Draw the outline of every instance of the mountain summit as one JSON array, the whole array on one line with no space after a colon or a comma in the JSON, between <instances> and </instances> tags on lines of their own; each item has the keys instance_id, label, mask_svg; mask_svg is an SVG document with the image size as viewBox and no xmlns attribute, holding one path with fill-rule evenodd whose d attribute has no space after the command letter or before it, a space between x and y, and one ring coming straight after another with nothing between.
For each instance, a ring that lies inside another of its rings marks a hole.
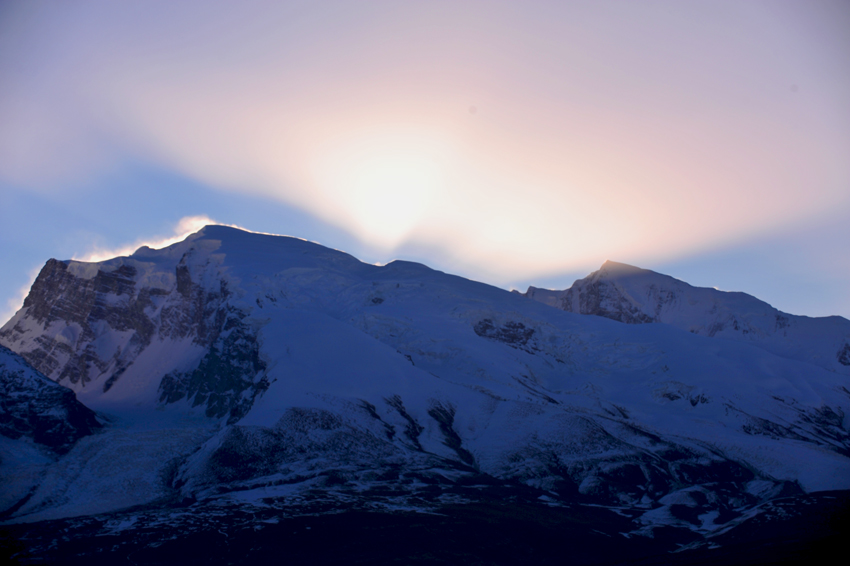
<instances>
[{"instance_id":1,"label":"mountain summit","mask_svg":"<svg viewBox=\"0 0 850 566\"><path fill-rule=\"evenodd\" d=\"M120 517L107 533L155 551L168 530L206 528L168 509L191 506L192 515L223 529L221 509L228 509L229 529L263 530L267 522L296 514L358 509L384 513L436 510L488 500L548 509L562 517L599 513L582 537L630 536L670 550L684 544L716 545L756 516L771 515L776 498L806 498L824 490L850 490L850 403L846 367L837 355L847 320L787 316L750 296L695 288L666 276L612 262L562 293L530 288L526 297L401 260L375 267L339 251L294 238L256 234L222 226L210 226L161 251L142 247L132 255L97 263L48 260L20 311L0 330L0 342L98 413L106 426L95 434L77 438L67 453L32 457L37 483L5 512L11 522L54 521L71 517Z\"/></svg>"},{"instance_id":2,"label":"mountain summit","mask_svg":"<svg viewBox=\"0 0 850 566\"><path fill-rule=\"evenodd\" d=\"M606 261L599 270L576 282L568 289L559 292L530 287L524 295L537 301L570 312L599 316L630 324L663 323L698 335L748 343L782 357L804 361L850 377L850 321L838 316L814 318L785 313L746 293L720 291L716 289L695 287L669 276L621 263Z\"/></svg>"}]
</instances>

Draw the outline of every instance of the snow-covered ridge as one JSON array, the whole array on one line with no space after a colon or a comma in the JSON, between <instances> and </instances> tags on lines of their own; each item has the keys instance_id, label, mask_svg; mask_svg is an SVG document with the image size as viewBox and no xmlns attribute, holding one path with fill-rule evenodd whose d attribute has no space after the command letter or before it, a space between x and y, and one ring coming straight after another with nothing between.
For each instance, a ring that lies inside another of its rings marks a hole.
<instances>
[{"instance_id":1,"label":"snow-covered ridge","mask_svg":"<svg viewBox=\"0 0 850 566\"><path fill-rule=\"evenodd\" d=\"M529 287L525 296L548 305L570 312L600 316L630 324L662 323L703 336L747 342L777 355L808 362L841 374L850 375L850 321L840 316L815 318L784 313L748 294L695 287L669 276L625 264L607 261L600 269L577 281L568 290L556 291Z\"/></svg>"},{"instance_id":2,"label":"snow-covered ridge","mask_svg":"<svg viewBox=\"0 0 850 566\"><path fill-rule=\"evenodd\" d=\"M44 518L90 509L59 470L102 469L112 449L145 473L144 487L114 505L150 503L151 498L204 499L237 492L247 499L278 490L313 489L412 493L421 485L449 485L463 477L519 483L557 500L626 506L642 517L641 528L650 530L661 519L701 533L717 532L777 494L850 488L850 398L845 377L800 357L788 359L747 341L715 340L665 324L632 325L561 311L506 291L400 260L380 267L303 240L250 233L222 226L210 226L163 250L140 249L131 256L93 264L49 260L21 310L0 331L0 340L47 376L74 389L81 401L114 419L113 428L75 447L52 473L50 490L42 486L16 516ZM105 484L85 484L85 493L114 490L110 473L90 474ZM684 505L703 520L689 523L664 511ZM676 301L690 303L687 288L652 313L675 312ZM619 311L640 317L639 301ZM149 430L170 427L161 439ZM143 466L140 454L152 455Z\"/></svg>"}]
</instances>

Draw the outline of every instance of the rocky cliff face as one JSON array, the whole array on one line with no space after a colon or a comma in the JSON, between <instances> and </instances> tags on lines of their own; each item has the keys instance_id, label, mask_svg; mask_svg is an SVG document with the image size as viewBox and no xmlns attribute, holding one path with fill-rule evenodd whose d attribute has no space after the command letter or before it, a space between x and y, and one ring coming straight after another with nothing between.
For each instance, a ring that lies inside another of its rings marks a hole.
<instances>
[{"instance_id":1,"label":"rocky cliff face","mask_svg":"<svg viewBox=\"0 0 850 566\"><path fill-rule=\"evenodd\" d=\"M36 371L20 357L0 345L0 435L14 440L27 438L59 454L64 454L81 438L91 434L101 427L93 411L79 403L72 391L51 381Z\"/></svg>"},{"instance_id":2,"label":"rocky cliff face","mask_svg":"<svg viewBox=\"0 0 850 566\"><path fill-rule=\"evenodd\" d=\"M747 294L695 287L671 277L624 264L608 261L599 270L576 282L567 290L557 291L529 287L524 296L569 312L603 317L629 324L663 323L700 335L750 343L778 355L805 361L844 375L850 375L850 321L840 317L811 318L784 313Z\"/></svg>"},{"instance_id":3,"label":"rocky cliff face","mask_svg":"<svg viewBox=\"0 0 850 566\"><path fill-rule=\"evenodd\" d=\"M239 418L255 395L265 388L263 362L259 359L255 333L243 321L245 313L227 304L230 295L225 278L216 273L215 263L199 265L192 261L197 249L187 244L183 249L155 262L145 261L147 250L143 248L131 258L120 258L100 265L49 260L38 276L21 310L0 331L0 343L14 349L35 368L52 379L91 399L96 389L105 394L130 370L148 371L134 366L142 353L148 352L147 358L159 356L156 351L165 343L185 342L188 346L175 357L190 358L166 376L156 375L161 403L172 403L185 399L205 409L207 416Z\"/></svg>"},{"instance_id":4,"label":"rocky cliff face","mask_svg":"<svg viewBox=\"0 0 850 566\"><path fill-rule=\"evenodd\" d=\"M38 324L44 332L35 337L31 349L22 350L23 357L34 367L56 381L83 387L98 376L131 360L143 348L149 344L154 331L154 325L145 311L153 306L153 297L164 294L160 289L137 289L134 278L138 271L131 265L123 265L112 271L97 270L93 278L80 277L69 271L68 263L52 259L47 262L34 283L23 307L26 313L26 324ZM104 334L98 326L107 325L111 331L129 334L123 348L119 345L111 357L102 360L95 341ZM1 332L5 343L12 344L27 334L27 329L20 324L15 324ZM59 332L48 332L55 327L63 327Z\"/></svg>"}]
</instances>

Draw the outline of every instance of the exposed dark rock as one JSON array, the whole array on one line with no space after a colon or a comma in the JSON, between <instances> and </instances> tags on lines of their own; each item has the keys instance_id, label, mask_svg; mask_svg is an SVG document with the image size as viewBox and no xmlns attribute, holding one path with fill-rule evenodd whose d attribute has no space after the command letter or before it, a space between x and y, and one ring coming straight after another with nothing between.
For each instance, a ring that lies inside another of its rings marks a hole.
<instances>
[{"instance_id":1,"label":"exposed dark rock","mask_svg":"<svg viewBox=\"0 0 850 566\"><path fill-rule=\"evenodd\" d=\"M846 366L850 366L850 344L845 343L844 347L840 350L837 355L839 363Z\"/></svg>"},{"instance_id":2,"label":"exposed dark rock","mask_svg":"<svg viewBox=\"0 0 850 566\"><path fill-rule=\"evenodd\" d=\"M244 315L233 309L222 308L213 318L219 328L209 327L207 332L218 334L218 339L212 343L196 368L189 372L169 374L163 377L159 387L160 402L172 403L187 397L193 406L205 405L207 416L219 418L229 414L229 422L234 422L243 416L252 405L255 398L268 388L268 382L265 376L266 364L259 358L259 345L255 336L241 320Z\"/></svg>"},{"instance_id":3,"label":"exposed dark rock","mask_svg":"<svg viewBox=\"0 0 850 566\"><path fill-rule=\"evenodd\" d=\"M837 409L824 405L816 409L803 408L774 395L775 400L788 404L796 414L796 418L792 421L785 421L781 423L747 414L731 404L727 404L727 409L740 413L746 420L741 429L748 434L768 436L774 438L788 438L814 444L850 457L850 431L844 425L844 412L839 406Z\"/></svg>"},{"instance_id":4,"label":"exposed dark rock","mask_svg":"<svg viewBox=\"0 0 850 566\"><path fill-rule=\"evenodd\" d=\"M388 440L392 441L396 433L394 428L383 420L377 412L377 408L372 404L365 400L361 400L361 405L369 414L373 418L381 422L383 426Z\"/></svg>"},{"instance_id":5,"label":"exposed dark rock","mask_svg":"<svg viewBox=\"0 0 850 566\"><path fill-rule=\"evenodd\" d=\"M405 435L417 450L421 451L423 450L419 440L419 436L425 428L407 413L401 399L398 395L385 399L386 403L397 411L401 417L407 421L405 429Z\"/></svg>"},{"instance_id":6,"label":"exposed dark rock","mask_svg":"<svg viewBox=\"0 0 850 566\"><path fill-rule=\"evenodd\" d=\"M101 426L95 417L95 413L77 401L75 394L70 390L51 381L30 367L23 359L4 347L0 346L0 435L15 439L25 436L31 437L35 442L44 445L61 454L67 452L79 439L92 433Z\"/></svg>"},{"instance_id":7,"label":"exposed dark rock","mask_svg":"<svg viewBox=\"0 0 850 566\"><path fill-rule=\"evenodd\" d=\"M509 321L500 326L495 325L490 318L479 321L474 327L475 333L479 336L499 341L518 348L525 346L535 333L534 329L528 328L522 323L514 321Z\"/></svg>"},{"instance_id":8,"label":"exposed dark rock","mask_svg":"<svg viewBox=\"0 0 850 566\"><path fill-rule=\"evenodd\" d=\"M431 417L438 422L441 431L444 437L443 444L455 451L461 461L470 466L474 466L474 459L472 455L469 451L462 447L462 441L460 437L453 427L455 414L455 409L452 405L445 406L437 402L428 412Z\"/></svg>"},{"instance_id":9,"label":"exposed dark rock","mask_svg":"<svg viewBox=\"0 0 850 566\"><path fill-rule=\"evenodd\" d=\"M326 476L332 482L340 478L341 468L371 472L387 459L399 454L399 450L388 441L350 426L335 414L321 409L295 407L287 410L274 427L243 426L235 425L227 427L218 446L203 459L202 483L193 487L249 480L272 474L281 474L295 481L302 481L305 474Z\"/></svg>"},{"instance_id":10,"label":"exposed dark rock","mask_svg":"<svg viewBox=\"0 0 850 566\"><path fill-rule=\"evenodd\" d=\"M580 314L586 314L600 316L628 324L639 324L656 322L654 318L641 311L639 307L631 302L618 291L603 281L594 281L580 289L568 289L560 301L561 309L572 310L564 305L570 305L577 299ZM660 310L661 304L656 305L656 310Z\"/></svg>"},{"instance_id":11,"label":"exposed dark rock","mask_svg":"<svg viewBox=\"0 0 850 566\"><path fill-rule=\"evenodd\" d=\"M34 283L23 305L28 311L28 318L46 326L56 321L79 325L81 331L77 337L75 347L43 335L36 339L37 347L20 353L34 368L58 382L85 383L107 370L114 360L99 358L90 344L96 338L95 325L105 322L114 331L133 333L127 346L120 354L126 366L149 344L155 330L155 324L144 311L153 305L151 297L160 290L145 289L137 290L135 281L136 269L129 265L121 265L113 271L100 270L90 279L79 278L70 273L66 263L52 259L47 262ZM6 344L13 344L23 331L17 325L0 332L0 338ZM60 362L66 356L67 361Z\"/></svg>"},{"instance_id":12,"label":"exposed dark rock","mask_svg":"<svg viewBox=\"0 0 850 566\"><path fill-rule=\"evenodd\" d=\"M231 423L245 414L256 396L266 389L265 364L260 358L255 334L241 321L246 315L226 305L229 294L226 282L220 279L217 286L202 286L203 274L193 272L206 267L189 264L193 251L189 250L175 268L176 284L172 291L160 288L140 287L137 283L137 268L127 263L108 271L102 268L90 279L73 276L66 262L51 260L44 266L24 304L28 318L46 326L55 323L78 326L71 342L46 335L35 337L35 347L19 353L34 367L55 381L83 385L104 375L103 392L109 391L155 337L163 339L182 339L188 337L208 350L194 371L166 375L160 384L160 400L167 403L188 397L195 406L204 405L208 416L215 417L229 415ZM129 340L111 356L101 358L95 345L98 337L103 332L131 332ZM0 335L1 343L13 345L24 330L14 325Z\"/></svg>"},{"instance_id":13,"label":"exposed dark rock","mask_svg":"<svg viewBox=\"0 0 850 566\"><path fill-rule=\"evenodd\" d=\"M219 446L211 455L208 461L208 472L214 475L216 482L228 482L239 481L273 473L280 463L281 455L277 449L281 442L280 435L270 429L259 427L238 427L231 427Z\"/></svg>"}]
</instances>

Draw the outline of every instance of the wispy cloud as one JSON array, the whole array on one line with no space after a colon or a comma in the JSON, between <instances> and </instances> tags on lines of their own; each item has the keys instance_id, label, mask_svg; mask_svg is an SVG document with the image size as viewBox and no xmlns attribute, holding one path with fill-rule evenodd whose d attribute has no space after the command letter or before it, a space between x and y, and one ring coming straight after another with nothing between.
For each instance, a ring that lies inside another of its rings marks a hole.
<instances>
[{"instance_id":1,"label":"wispy cloud","mask_svg":"<svg viewBox=\"0 0 850 566\"><path fill-rule=\"evenodd\" d=\"M79 184L79 179L102 174L124 154L174 171L220 190L261 194L302 209L380 250L402 249L405 245L444 250L456 263L511 277L590 267L607 258L649 262L727 244L797 219L817 216L846 198L850 85L843 70L850 66L844 23L848 10L729 2L632 4L535 3L526 8L513 3L453 2L402 3L150 2L142 9L121 3L81 0L54 12L42 10L20 17L10 10L0 37L0 81L11 86L0 102L0 177L48 193ZM93 260L128 251L142 241L118 250L94 250L82 257Z\"/></svg>"},{"instance_id":2,"label":"wispy cloud","mask_svg":"<svg viewBox=\"0 0 850 566\"><path fill-rule=\"evenodd\" d=\"M162 248L178 242L207 225L218 223L204 215L183 217L174 225L172 235L163 235L140 239L131 244L121 245L109 248L101 247L94 247L87 252L73 257L74 260L88 262L98 262L117 257L130 255L141 246L146 246L156 249ZM39 267L30 271L28 275L29 282L21 287L13 298L8 299L5 311L0 314L0 321L5 323L21 308L27 295L41 268Z\"/></svg>"},{"instance_id":3,"label":"wispy cloud","mask_svg":"<svg viewBox=\"0 0 850 566\"><path fill-rule=\"evenodd\" d=\"M173 229L173 234L164 236L157 236L139 239L132 243L109 248L95 247L81 255L76 255L72 259L85 262L98 262L117 257L130 255L140 247L145 246L155 249L159 249L181 241L191 234L210 224L218 224L217 222L205 215L183 217L176 223Z\"/></svg>"},{"instance_id":4,"label":"wispy cloud","mask_svg":"<svg viewBox=\"0 0 850 566\"><path fill-rule=\"evenodd\" d=\"M191 234L196 232L205 226L214 224L225 225L243 230L250 231L246 228L233 224L222 224L205 215L196 215L181 218L174 226L171 235L160 235L139 239L131 244L125 244L112 247L95 246L83 254L75 255L72 259L76 261L89 262L99 262L118 257L130 255L142 246L146 246L153 249L160 249L182 241ZM21 287L13 298L8 299L5 311L0 314L0 321L5 323L21 308L27 295L41 268L35 268L29 272L28 277L29 282Z\"/></svg>"}]
</instances>

